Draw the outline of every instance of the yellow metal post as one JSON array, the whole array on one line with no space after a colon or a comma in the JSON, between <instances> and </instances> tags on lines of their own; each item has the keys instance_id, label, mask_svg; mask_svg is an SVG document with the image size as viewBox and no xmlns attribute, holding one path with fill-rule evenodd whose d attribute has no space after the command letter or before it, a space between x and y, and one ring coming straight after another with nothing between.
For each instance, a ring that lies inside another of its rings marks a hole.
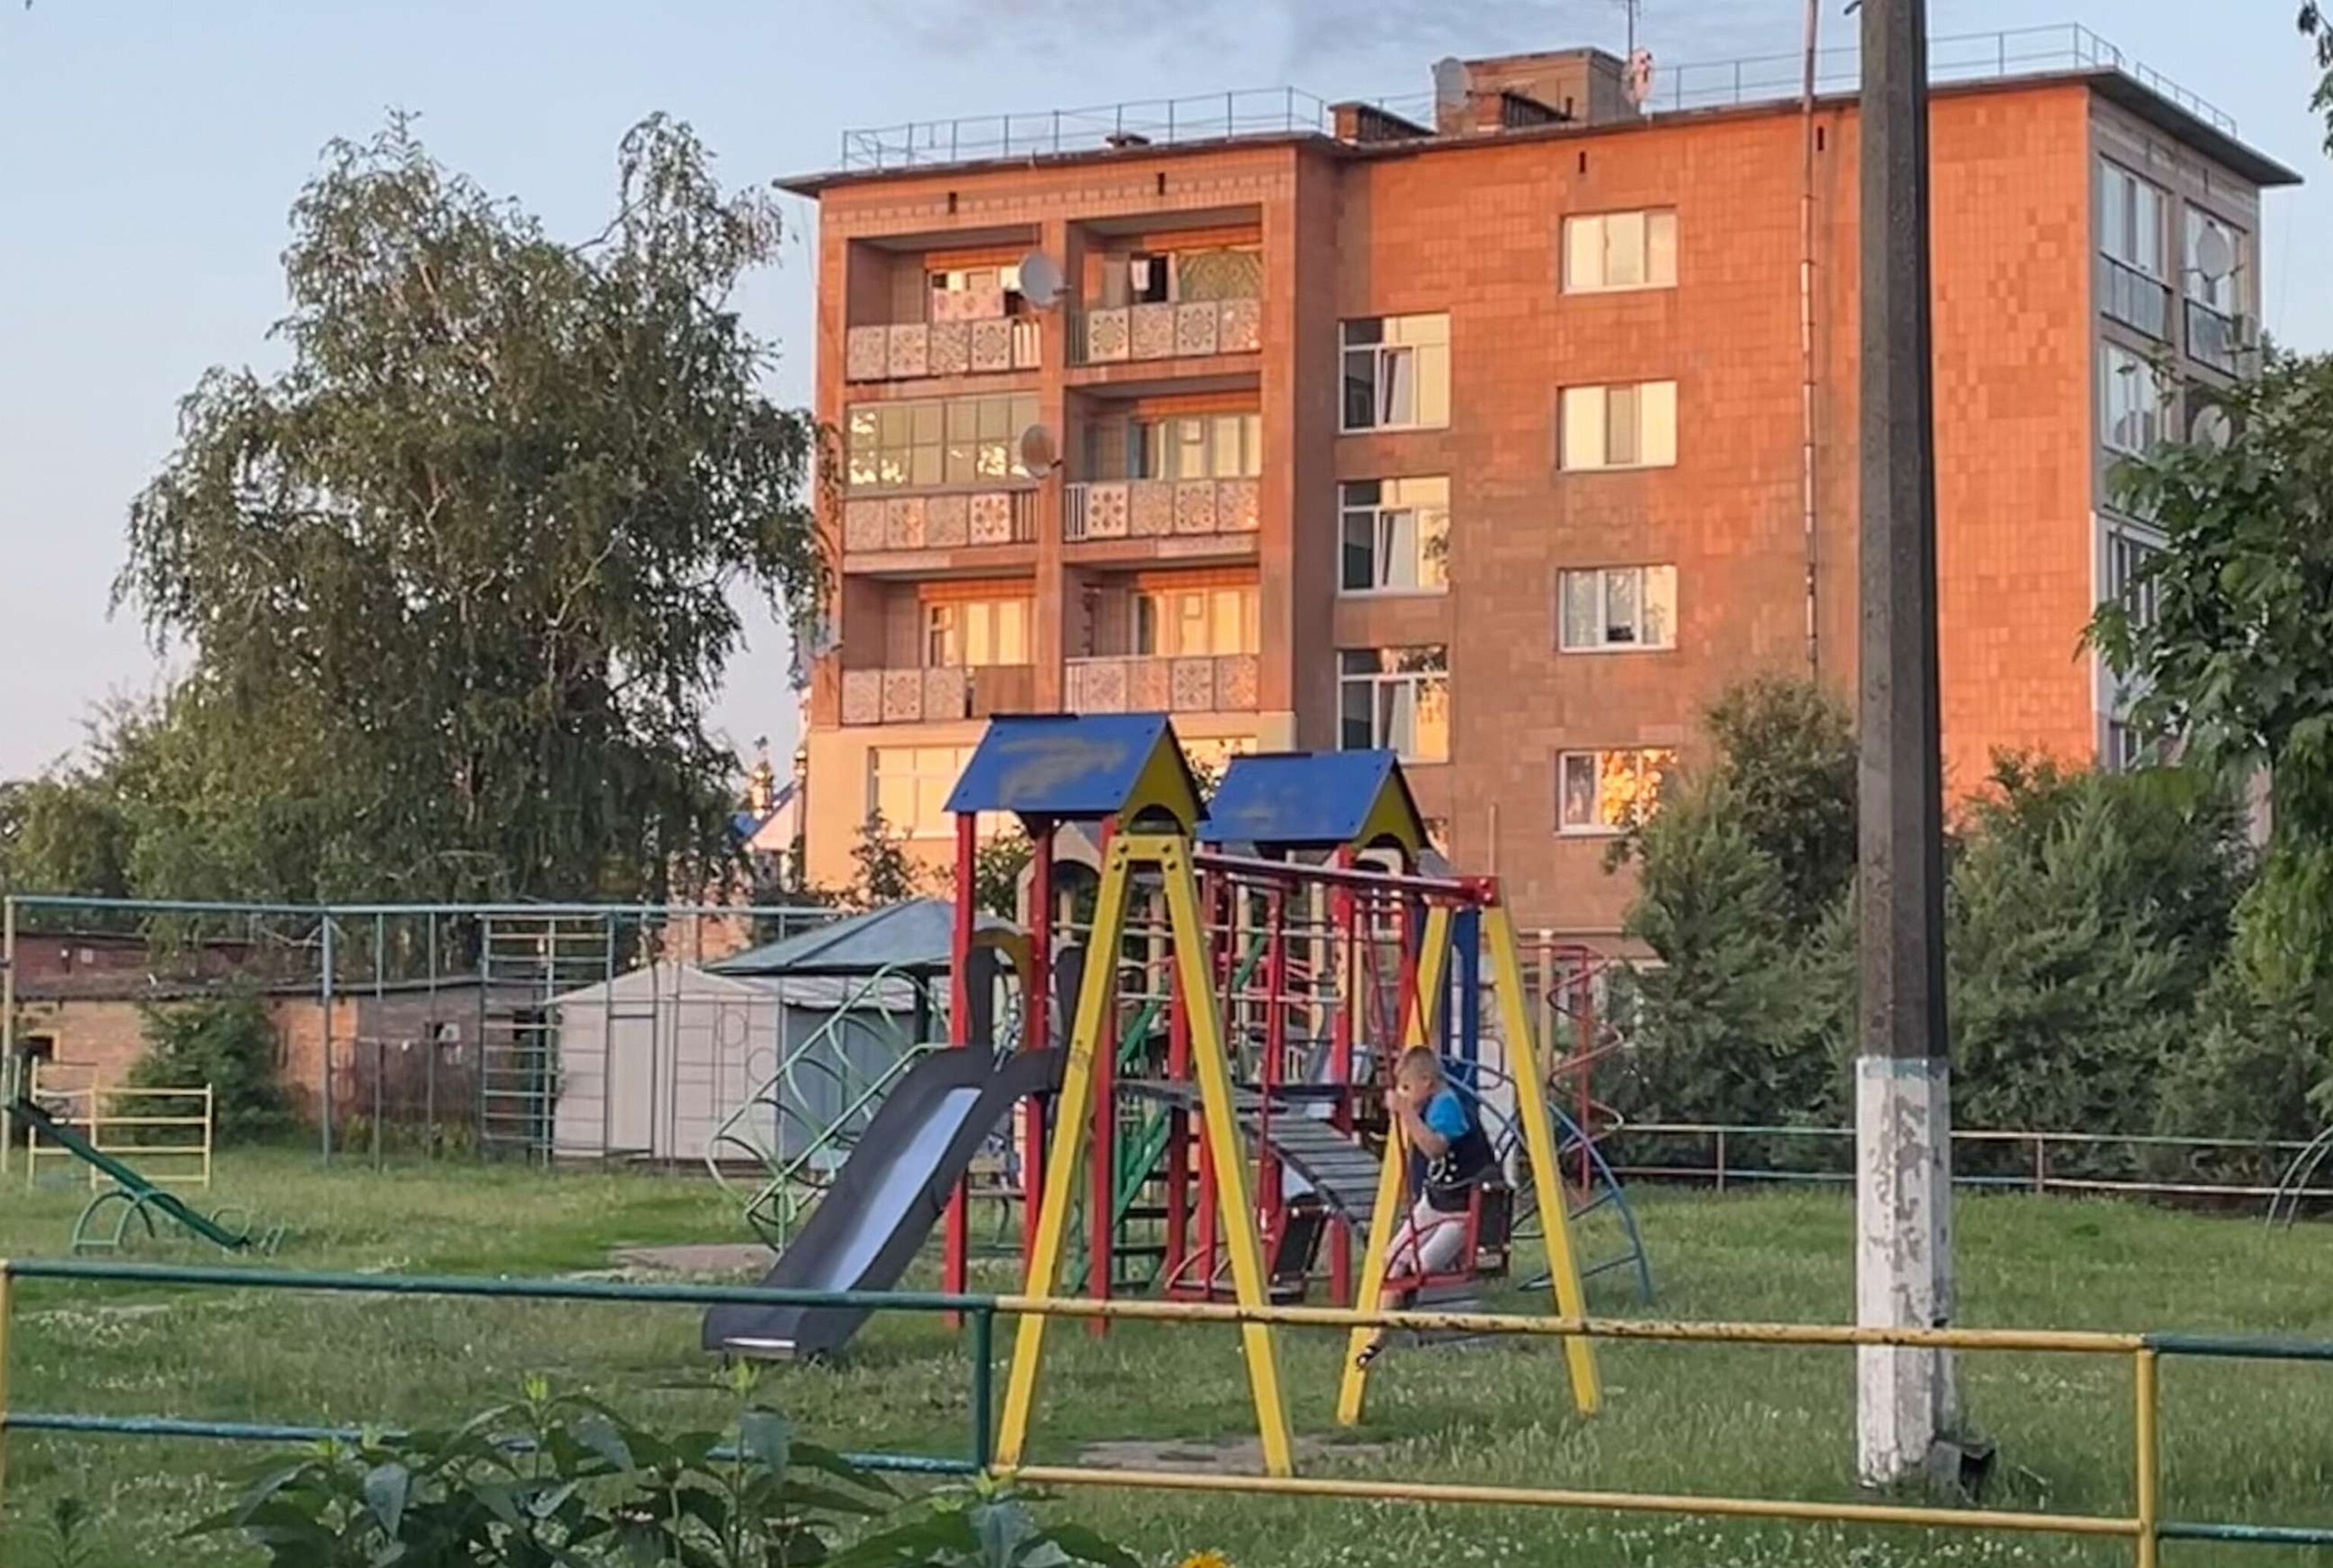
<instances>
[{"instance_id":1,"label":"yellow metal post","mask_svg":"<svg viewBox=\"0 0 2333 1568\"><path fill-rule=\"evenodd\" d=\"M1114 842L1102 875L1061 1087L1054 1107L1052 1137L1045 1156L1045 1183L1037 1232L1023 1288L1028 1296L1045 1301L1055 1297L1080 1156L1085 1143L1097 1045L1115 990L1116 956L1125 926L1131 865L1126 839ZM1032 1413L1047 1319L1041 1313L1020 1317L996 1448L997 1467L1009 1470L1022 1463Z\"/></svg>"},{"instance_id":2,"label":"yellow metal post","mask_svg":"<svg viewBox=\"0 0 2333 1568\"><path fill-rule=\"evenodd\" d=\"M1261 1243L1247 1187L1231 1077L1187 841L1176 835L1123 835L1113 843L1098 896L1096 915L1046 1166L1045 1197L1024 1295L1039 1302L1058 1299L1059 1272L1079 1155L1084 1147L1099 1041L1115 996L1117 950L1124 933L1132 872L1138 865L1157 865L1164 884L1173 951L1191 1026L1194 1071L1200 1088L1205 1131L1217 1173L1220 1206L1237 1303L1252 1310L1269 1307ZM1282 1477L1292 1474L1292 1443L1273 1336L1268 1324L1248 1323L1241 1327L1267 1475ZM1042 1358L1045 1315L1030 1312L1020 1318L996 1451L996 1468L1012 1470L1023 1462Z\"/></svg>"},{"instance_id":3,"label":"yellow metal post","mask_svg":"<svg viewBox=\"0 0 2333 1568\"><path fill-rule=\"evenodd\" d=\"M1186 839L1163 837L1141 841L1143 851L1158 865L1164 885L1174 952L1188 1023L1193 1072L1199 1084L1206 1137L1215 1175L1221 1220L1237 1303L1245 1309L1270 1305L1261 1239L1249 1189L1234 1098L1233 1078L1223 1031L1220 999L1214 992L1210 956ZM1250 1321L1241 1326L1266 1475L1285 1477L1293 1472L1292 1448L1284 1390L1271 1325Z\"/></svg>"},{"instance_id":4,"label":"yellow metal post","mask_svg":"<svg viewBox=\"0 0 2333 1568\"><path fill-rule=\"evenodd\" d=\"M1407 1195L1407 1148L1397 1120L1389 1121L1384 1155L1356 1303L1364 1313L1383 1310L1383 1286L1389 1269L1391 1240L1402 1219ZM1423 930L1416 971L1417 994L1407 1001L1408 1024L1404 1032L1403 1047L1431 1040L1438 1018L1438 1006L1445 990L1445 968L1449 943L1450 914L1446 907L1429 910ZM1368 1369L1361 1359L1377 1331L1359 1326L1349 1334L1336 1416L1341 1426L1359 1423L1365 1401Z\"/></svg>"},{"instance_id":5,"label":"yellow metal post","mask_svg":"<svg viewBox=\"0 0 2333 1568\"><path fill-rule=\"evenodd\" d=\"M2155 1350L2143 1347L2134 1353L2136 1380L2135 1399L2136 1514L2137 1522L2136 1557L2137 1568L2157 1568L2159 1555L2160 1476L2158 1397L2159 1358Z\"/></svg>"},{"instance_id":6,"label":"yellow metal post","mask_svg":"<svg viewBox=\"0 0 2333 1568\"><path fill-rule=\"evenodd\" d=\"M1507 1068L1515 1089L1517 1118L1522 1122L1541 1225L1556 1310L1562 1318L1586 1317L1584 1294L1545 1093L1545 1081L1524 1001L1522 974L1512 917L1504 906L1494 903L1483 911L1482 937L1490 950L1491 968L1508 1058ZM1575 1334L1563 1340L1577 1408L1582 1415L1593 1415L1601 1406L1600 1381L1591 1341Z\"/></svg>"}]
</instances>

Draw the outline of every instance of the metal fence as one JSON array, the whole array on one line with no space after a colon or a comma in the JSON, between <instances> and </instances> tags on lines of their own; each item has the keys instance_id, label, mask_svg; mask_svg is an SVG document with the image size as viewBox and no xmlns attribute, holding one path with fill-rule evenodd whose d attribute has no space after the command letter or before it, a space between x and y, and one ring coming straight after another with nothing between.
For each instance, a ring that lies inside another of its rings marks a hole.
<instances>
[{"instance_id":1,"label":"metal fence","mask_svg":"<svg viewBox=\"0 0 2333 1568\"><path fill-rule=\"evenodd\" d=\"M2333 1548L2333 1528L2166 1518L2162 1501L2160 1364L2165 1357L2333 1363L2333 1343L2191 1334L1963 1329L1883 1329L1800 1324L1652 1322L1473 1313L1380 1312L1150 1301L1079 1301L1011 1296L807 1291L581 1281L298 1273L62 1261L0 1261L0 1506L5 1506L7 1439L11 1432L283 1442L349 1435L343 1428L15 1410L7 1395L8 1350L18 1281L44 1281L360 1294L402 1299L441 1297L703 1305L727 1303L960 1314L968 1324L971 1430L965 1455L861 1454L852 1458L868 1468L953 1476L992 1472L995 1318L1032 1315L1128 1321L1267 1324L1337 1330L1372 1327L1421 1332L1705 1344L1900 1348L2127 1357L2132 1374L2133 1471L2129 1513L2100 1515L1315 1477L1274 1477L1063 1466L1020 1466L1003 1477L1033 1487L1080 1487L1553 1508L2129 1540L2140 1568L2155 1568L2165 1539Z\"/></svg>"},{"instance_id":2,"label":"metal fence","mask_svg":"<svg viewBox=\"0 0 2333 1568\"><path fill-rule=\"evenodd\" d=\"M2298 1193L2274 1178L2311 1144L2288 1140L1992 1129L1954 1129L1954 1185L1979 1190L2045 1193L2266 1201L2286 1194L2309 1204L2333 1200L2333 1188L2312 1187ZM1599 1142L1616 1174L1626 1180L1704 1183L1723 1191L1732 1185L1843 1185L1852 1182L1853 1128L1663 1122L1623 1123L1603 1133ZM2184 1174L2146 1173L2150 1159L2161 1169Z\"/></svg>"},{"instance_id":3,"label":"metal fence","mask_svg":"<svg viewBox=\"0 0 2333 1568\"><path fill-rule=\"evenodd\" d=\"M919 121L843 131L840 164L844 171L877 171L984 160L1268 136L1335 133L1335 104L1298 88L1282 87L1072 108ZM1928 43L1929 75L1938 84L2085 72L2117 72L2225 135L2236 134L2235 118L2155 72L2088 28L2070 24L1933 36ZM1796 50L1737 59L1659 66L1646 110L1656 113L1795 100L1804 91L1805 54ZM1860 84L1860 48L1850 43L1817 51L1815 90L1823 94L1852 93ZM1356 100L1360 106L1431 128L1436 102L1430 93Z\"/></svg>"}]
</instances>

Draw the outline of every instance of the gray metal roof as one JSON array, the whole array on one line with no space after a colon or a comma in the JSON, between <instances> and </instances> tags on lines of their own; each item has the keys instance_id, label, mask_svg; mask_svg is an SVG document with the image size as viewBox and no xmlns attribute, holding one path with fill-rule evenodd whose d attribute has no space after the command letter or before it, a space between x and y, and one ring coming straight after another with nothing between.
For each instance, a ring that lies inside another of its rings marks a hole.
<instances>
[{"instance_id":1,"label":"gray metal roof","mask_svg":"<svg viewBox=\"0 0 2333 1568\"><path fill-rule=\"evenodd\" d=\"M852 916L707 965L711 973L736 978L793 976L867 976L887 970L895 973L925 976L946 974L951 965L955 913L952 904L936 899L919 899ZM979 918L980 930L1017 931L1013 923L987 914Z\"/></svg>"}]
</instances>

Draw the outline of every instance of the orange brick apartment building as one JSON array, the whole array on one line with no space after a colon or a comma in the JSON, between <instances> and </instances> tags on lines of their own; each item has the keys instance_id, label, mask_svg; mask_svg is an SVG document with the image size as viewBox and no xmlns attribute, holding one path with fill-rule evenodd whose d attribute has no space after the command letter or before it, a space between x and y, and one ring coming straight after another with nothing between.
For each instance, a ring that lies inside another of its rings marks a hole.
<instances>
[{"instance_id":1,"label":"orange brick apartment building","mask_svg":"<svg viewBox=\"0 0 2333 1568\"><path fill-rule=\"evenodd\" d=\"M830 645L816 665L807 723L809 873L847 881L854 831L873 809L938 850L948 829L938 806L988 712L1167 709L1201 750L1396 744L1455 861L1501 874L1522 921L1592 939L1615 931L1627 890L1599 869L1605 837L1632 793L1693 744L1696 712L1727 683L1758 671L1806 672L1851 692L1855 666L1857 116L1853 95L1639 111L1611 55L1578 50L1438 66L1435 99L1416 111L1242 94L1110 120L957 122L846 140L845 168L787 184L820 204L817 405L840 447L829 518L838 569ZM2126 745L2114 693L2077 636L2147 540L2104 502L2114 452L2187 432L2183 387L2239 372L2257 314L2260 191L2298 177L2235 139L2230 121L2070 31L2067 58L1937 85L1932 124L1944 748L1950 789L1973 787L2002 746L2114 763ZM1812 521L1803 476L1802 213L1811 210ZM1023 297L1015 263L1034 252L1065 282L1047 308ZM1061 464L1024 473L1018 437L1032 423L1051 433Z\"/></svg>"}]
</instances>

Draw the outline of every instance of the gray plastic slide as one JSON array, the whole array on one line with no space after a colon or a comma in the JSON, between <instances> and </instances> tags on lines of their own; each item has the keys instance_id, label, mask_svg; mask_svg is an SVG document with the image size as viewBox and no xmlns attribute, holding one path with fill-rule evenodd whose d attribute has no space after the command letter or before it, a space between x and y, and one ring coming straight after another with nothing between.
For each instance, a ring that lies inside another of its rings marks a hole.
<instances>
[{"instance_id":1,"label":"gray plastic slide","mask_svg":"<svg viewBox=\"0 0 2333 1568\"><path fill-rule=\"evenodd\" d=\"M984 1047L937 1051L917 1063L884 1099L833 1183L795 1239L761 1283L766 1287L812 1290L886 1290L896 1285L916 1257L981 1146L1022 1098L1055 1088L1062 1062L1059 1050L1022 1053L998 1065ZM812 1358L839 1350L869 1315L864 1309L724 1305L707 1311L702 1330L705 1349L730 1354L767 1358Z\"/></svg>"}]
</instances>

